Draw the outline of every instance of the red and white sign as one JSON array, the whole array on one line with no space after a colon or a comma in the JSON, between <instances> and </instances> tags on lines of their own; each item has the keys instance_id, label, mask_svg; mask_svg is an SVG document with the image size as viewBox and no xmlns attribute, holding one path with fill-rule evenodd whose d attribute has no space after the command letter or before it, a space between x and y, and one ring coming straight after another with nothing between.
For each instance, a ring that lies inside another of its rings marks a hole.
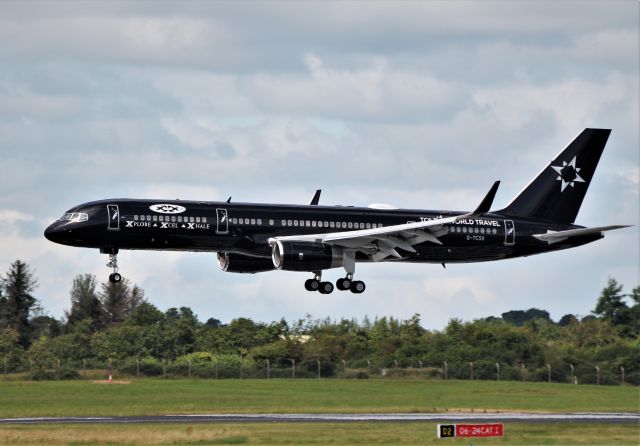
<instances>
[{"instance_id":1,"label":"red and white sign","mask_svg":"<svg viewBox=\"0 0 640 446\"><path fill-rule=\"evenodd\" d=\"M498 423L494 424L455 424L455 437L500 437L504 436L504 428L502 423Z\"/></svg>"}]
</instances>

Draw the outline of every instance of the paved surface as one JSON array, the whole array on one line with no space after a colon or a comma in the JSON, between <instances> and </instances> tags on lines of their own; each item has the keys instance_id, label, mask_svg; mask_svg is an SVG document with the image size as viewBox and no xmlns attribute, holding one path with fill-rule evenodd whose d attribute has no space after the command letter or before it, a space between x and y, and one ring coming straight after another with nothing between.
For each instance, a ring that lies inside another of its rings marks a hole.
<instances>
[{"instance_id":1,"label":"paved surface","mask_svg":"<svg viewBox=\"0 0 640 446\"><path fill-rule=\"evenodd\" d=\"M640 424L640 414L628 413L567 413L545 414L503 413L413 413L409 414L206 414L184 415L142 416L88 417L46 417L0 418L0 424L102 424L135 423L232 423L259 422L280 423L295 422L415 422L420 421L454 423L461 422L514 422L537 423L596 423L619 424Z\"/></svg>"}]
</instances>

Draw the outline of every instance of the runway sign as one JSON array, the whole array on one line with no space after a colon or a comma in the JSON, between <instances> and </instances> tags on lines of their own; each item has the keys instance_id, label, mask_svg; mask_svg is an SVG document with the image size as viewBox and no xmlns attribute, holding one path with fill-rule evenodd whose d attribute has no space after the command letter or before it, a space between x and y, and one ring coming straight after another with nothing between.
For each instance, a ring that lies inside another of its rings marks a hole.
<instances>
[{"instance_id":1,"label":"runway sign","mask_svg":"<svg viewBox=\"0 0 640 446\"><path fill-rule=\"evenodd\" d=\"M490 424L437 424L437 434L438 438L467 437L500 437L504 436L504 427L502 423L494 423Z\"/></svg>"}]
</instances>

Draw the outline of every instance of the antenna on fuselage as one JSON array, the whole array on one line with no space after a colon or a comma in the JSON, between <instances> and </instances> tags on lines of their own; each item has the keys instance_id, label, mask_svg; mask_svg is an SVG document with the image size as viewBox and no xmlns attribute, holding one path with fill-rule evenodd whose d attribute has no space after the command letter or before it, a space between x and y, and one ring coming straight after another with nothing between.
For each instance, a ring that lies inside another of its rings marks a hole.
<instances>
[{"instance_id":1,"label":"antenna on fuselage","mask_svg":"<svg viewBox=\"0 0 640 446\"><path fill-rule=\"evenodd\" d=\"M312 199L309 204L313 206L318 205L321 192L321 189L317 189Z\"/></svg>"}]
</instances>

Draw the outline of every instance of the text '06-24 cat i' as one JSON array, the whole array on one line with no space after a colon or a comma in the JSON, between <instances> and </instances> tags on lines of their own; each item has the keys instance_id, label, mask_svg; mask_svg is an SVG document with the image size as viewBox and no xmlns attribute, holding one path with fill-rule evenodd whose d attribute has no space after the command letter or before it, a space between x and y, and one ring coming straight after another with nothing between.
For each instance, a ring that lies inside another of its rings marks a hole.
<instances>
[{"instance_id":1,"label":"text '06-24 cat i'","mask_svg":"<svg viewBox=\"0 0 640 446\"><path fill-rule=\"evenodd\" d=\"M319 206L319 189L308 205L261 204L172 200L107 199L74 206L46 229L45 236L51 241L69 246L95 248L109 255L110 281L121 281L116 257L120 249L196 251L218 252L219 267L227 272L254 273L276 270L300 271L314 274L305 283L306 290L329 294L335 289L333 283L321 280L323 271L333 268L344 268L346 274L334 284L339 289L361 294L365 289L364 281L354 280L356 262L411 262L440 263L481 262L525 256L576 247L603 238L605 231L627 227L619 225L585 228L574 223L610 133L609 129L589 129L584 130L503 209L491 212L491 206L499 185L497 180L475 210L466 212L399 209L386 205L373 205L366 207Z\"/></svg>"}]
</instances>

